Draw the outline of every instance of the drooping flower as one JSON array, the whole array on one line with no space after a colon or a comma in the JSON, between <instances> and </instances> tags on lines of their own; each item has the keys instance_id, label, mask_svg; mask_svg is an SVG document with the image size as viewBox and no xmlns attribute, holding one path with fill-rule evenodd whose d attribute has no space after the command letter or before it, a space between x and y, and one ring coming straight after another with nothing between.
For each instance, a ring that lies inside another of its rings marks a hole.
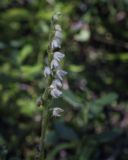
<instances>
[{"instance_id":1,"label":"drooping flower","mask_svg":"<svg viewBox=\"0 0 128 160\"><path fill-rule=\"evenodd\" d=\"M62 35L61 31L57 30L55 32L55 38L58 39L62 39Z\"/></svg>"},{"instance_id":2,"label":"drooping flower","mask_svg":"<svg viewBox=\"0 0 128 160\"><path fill-rule=\"evenodd\" d=\"M59 65L60 65L56 59L53 59L51 62L51 69L57 69L55 68L59 67Z\"/></svg>"},{"instance_id":3,"label":"drooping flower","mask_svg":"<svg viewBox=\"0 0 128 160\"><path fill-rule=\"evenodd\" d=\"M62 92L58 89L56 87L52 86L49 87L52 88L50 93L51 93L51 95L53 98L57 98L60 97L62 95ZM52 87L53 87L53 88Z\"/></svg>"},{"instance_id":4,"label":"drooping flower","mask_svg":"<svg viewBox=\"0 0 128 160\"><path fill-rule=\"evenodd\" d=\"M56 86L56 88L59 87L61 88L62 86L62 82L58 79L56 79L52 81L51 87L55 88Z\"/></svg>"},{"instance_id":5,"label":"drooping flower","mask_svg":"<svg viewBox=\"0 0 128 160\"><path fill-rule=\"evenodd\" d=\"M54 52L54 60L55 58L58 62L62 59L63 59L65 55L63 53L59 52Z\"/></svg>"},{"instance_id":6,"label":"drooping flower","mask_svg":"<svg viewBox=\"0 0 128 160\"><path fill-rule=\"evenodd\" d=\"M52 116L53 115L55 117L60 117L62 112L64 111L64 110L58 107L57 107L53 108Z\"/></svg>"},{"instance_id":7,"label":"drooping flower","mask_svg":"<svg viewBox=\"0 0 128 160\"><path fill-rule=\"evenodd\" d=\"M50 75L52 73L50 68L47 66L44 68L44 76L46 77Z\"/></svg>"},{"instance_id":8,"label":"drooping flower","mask_svg":"<svg viewBox=\"0 0 128 160\"><path fill-rule=\"evenodd\" d=\"M59 78L61 80L63 80L63 77L68 73L66 71L62 70L61 71L60 69L56 71L56 75L58 79Z\"/></svg>"},{"instance_id":9,"label":"drooping flower","mask_svg":"<svg viewBox=\"0 0 128 160\"><path fill-rule=\"evenodd\" d=\"M51 48L53 51L61 48L61 43L60 39L53 39L51 43Z\"/></svg>"}]
</instances>

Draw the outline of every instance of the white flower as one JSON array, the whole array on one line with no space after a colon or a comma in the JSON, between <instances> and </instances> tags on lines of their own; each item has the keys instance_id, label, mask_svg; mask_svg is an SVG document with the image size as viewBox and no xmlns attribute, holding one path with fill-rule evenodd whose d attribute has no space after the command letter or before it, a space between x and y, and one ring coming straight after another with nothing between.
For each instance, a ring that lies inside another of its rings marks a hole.
<instances>
[{"instance_id":1,"label":"white flower","mask_svg":"<svg viewBox=\"0 0 128 160\"><path fill-rule=\"evenodd\" d=\"M62 39L62 35L61 31L57 30L55 32L55 38L60 39Z\"/></svg>"},{"instance_id":2,"label":"white flower","mask_svg":"<svg viewBox=\"0 0 128 160\"><path fill-rule=\"evenodd\" d=\"M51 74L51 70L47 65L44 69L44 76L46 77L50 75Z\"/></svg>"},{"instance_id":3,"label":"white flower","mask_svg":"<svg viewBox=\"0 0 128 160\"><path fill-rule=\"evenodd\" d=\"M56 73L57 78L60 78L58 79L63 80L63 77L68 73L66 71L62 70L57 70Z\"/></svg>"},{"instance_id":4,"label":"white flower","mask_svg":"<svg viewBox=\"0 0 128 160\"><path fill-rule=\"evenodd\" d=\"M61 26L58 24L55 25L55 30L58 31L62 31Z\"/></svg>"},{"instance_id":5,"label":"white flower","mask_svg":"<svg viewBox=\"0 0 128 160\"><path fill-rule=\"evenodd\" d=\"M55 58L58 62L59 61L64 58L65 55L63 53L59 52L54 52L54 60Z\"/></svg>"},{"instance_id":6,"label":"white flower","mask_svg":"<svg viewBox=\"0 0 128 160\"><path fill-rule=\"evenodd\" d=\"M56 59L53 59L51 62L51 69L59 67L59 65L60 65Z\"/></svg>"},{"instance_id":7,"label":"white flower","mask_svg":"<svg viewBox=\"0 0 128 160\"><path fill-rule=\"evenodd\" d=\"M51 43L51 49L54 50L62 48L61 47L61 43L60 39L53 39Z\"/></svg>"},{"instance_id":8,"label":"white flower","mask_svg":"<svg viewBox=\"0 0 128 160\"><path fill-rule=\"evenodd\" d=\"M52 97L55 98L57 98L61 96L62 94L62 92L58 89L55 87L51 85L50 88L54 88L50 90L52 91L50 92Z\"/></svg>"},{"instance_id":9,"label":"white flower","mask_svg":"<svg viewBox=\"0 0 128 160\"><path fill-rule=\"evenodd\" d=\"M52 87L54 88L57 87L55 88L60 87L61 89L62 85L62 84L60 80L59 79L55 79L55 81L54 79L51 85L51 89Z\"/></svg>"},{"instance_id":10,"label":"white flower","mask_svg":"<svg viewBox=\"0 0 128 160\"><path fill-rule=\"evenodd\" d=\"M57 107L53 108L52 116L53 115L55 117L60 117L62 112L64 111L64 110L58 107Z\"/></svg>"}]
</instances>

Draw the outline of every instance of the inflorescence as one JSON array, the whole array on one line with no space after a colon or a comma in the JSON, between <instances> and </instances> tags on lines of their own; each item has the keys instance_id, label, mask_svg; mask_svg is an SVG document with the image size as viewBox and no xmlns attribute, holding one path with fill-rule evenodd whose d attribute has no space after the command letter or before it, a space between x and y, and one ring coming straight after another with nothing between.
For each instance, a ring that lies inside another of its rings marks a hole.
<instances>
[{"instance_id":1,"label":"inflorescence","mask_svg":"<svg viewBox=\"0 0 128 160\"><path fill-rule=\"evenodd\" d=\"M45 78L51 78L51 84L49 86L49 92L53 99L54 98L59 98L62 94L62 85L64 76L68 73L66 71L62 70L61 65L61 63L65 55L61 50L62 36L62 29L58 19L59 19L60 13L58 13L54 15L52 19L53 29L54 30L52 38L50 44L49 48L50 52L49 61L47 65L48 66L45 66L43 73ZM62 108L56 107L52 109L52 115L58 117L63 110L61 109Z\"/></svg>"}]
</instances>

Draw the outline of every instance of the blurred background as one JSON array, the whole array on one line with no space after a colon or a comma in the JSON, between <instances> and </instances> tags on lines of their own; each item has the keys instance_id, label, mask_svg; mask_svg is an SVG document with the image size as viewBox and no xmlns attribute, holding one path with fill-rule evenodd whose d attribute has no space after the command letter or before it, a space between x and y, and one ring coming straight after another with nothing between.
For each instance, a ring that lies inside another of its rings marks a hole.
<instances>
[{"instance_id":1,"label":"blurred background","mask_svg":"<svg viewBox=\"0 0 128 160\"><path fill-rule=\"evenodd\" d=\"M64 15L62 19L63 35L63 50L66 55L64 67L68 74L64 81L64 90L62 98L55 101L52 105L62 107L65 111L61 118L55 118L51 117L49 127L46 138L46 144L47 160L128 160L128 98L128 15L128 0L35 0L0 0L0 160L33 160L35 156L36 150L40 140L40 131L41 109L36 106L36 100L44 90L46 82L43 77L42 70L45 64L46 53L48 44L48 39L51 17L57 11L61 11Z\"/></svg>"}]
</instances>

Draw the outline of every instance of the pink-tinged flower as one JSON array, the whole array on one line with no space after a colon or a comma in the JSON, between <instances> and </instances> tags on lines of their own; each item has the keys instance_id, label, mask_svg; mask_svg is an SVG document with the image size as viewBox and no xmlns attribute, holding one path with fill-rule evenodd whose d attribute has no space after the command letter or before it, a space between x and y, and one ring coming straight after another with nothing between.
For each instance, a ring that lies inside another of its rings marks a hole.
<instances>
[{"instance_id":1,"label":"pink-tinged flower","mask_svg":"<svg viewBox=\"0 0 128 160\"><path fill-rule=\"evenodd\" d=\"M63 59L65 55L63 53L59 52L54 52L54 60L55 58L58 62Z\"/></svg>"},{"instance_id":2,"label":"pink-tinged flower","mask_svg":"<svg viewBox=\"0 0 128 160\"><path fill-rule=\"evenodd\" d=\"M62 112L64 111L64 110L58 107L57 107L53 108L52 116L53 115L55 117L60 117Z\"/></svg>"}]
</instances>

